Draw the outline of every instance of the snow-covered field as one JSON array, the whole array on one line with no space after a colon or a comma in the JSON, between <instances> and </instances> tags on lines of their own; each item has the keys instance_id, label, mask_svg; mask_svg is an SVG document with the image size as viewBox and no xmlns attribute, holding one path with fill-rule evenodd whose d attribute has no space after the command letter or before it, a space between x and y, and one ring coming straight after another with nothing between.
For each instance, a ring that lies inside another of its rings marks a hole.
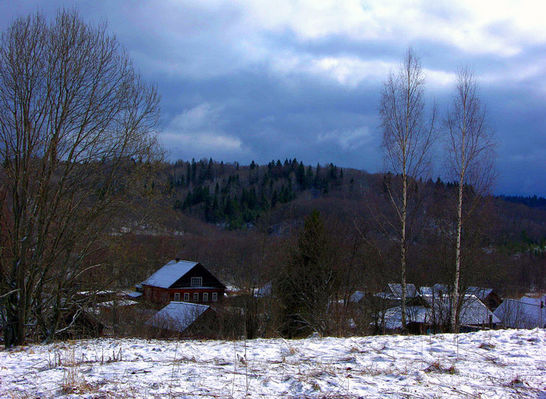
<instances>
[{"instance_id":1,"label":"snow-covered field","mask_svg":"<svg viewBox=\"0 0 546 399\"><path fill-rule=\"evenodd\" d=\"M33 345L9 351L0 351L0 398L47 398L51 397L90 398L123 398L128 397L151 398L281 398L388 398L546 398L546 331L536 330L485 331L471 334L423 336L378 336L343 338L312 338L300 340L266 339L243 341L168 341L129 339L97 339L47 345Z\"/></svg>"}]
</instances>

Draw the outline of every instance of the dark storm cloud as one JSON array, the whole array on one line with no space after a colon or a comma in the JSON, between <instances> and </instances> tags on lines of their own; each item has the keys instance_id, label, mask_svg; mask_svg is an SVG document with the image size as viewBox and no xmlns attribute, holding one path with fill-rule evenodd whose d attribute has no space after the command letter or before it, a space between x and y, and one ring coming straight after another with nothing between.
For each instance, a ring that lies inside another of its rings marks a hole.
<instances>
[{"instance_id":1,"label":"dark storm cloud","mask_svg":"<svg viewBox=\"0 0 546 399\"><path fill-rule=\"evenodd\" d=\"M77 8L85 20L95 23L105 21L131 55L136 67L147 81L156 83L162 98L161 137L172 159L212 157L223 161L258 162L296 157L309 164L333 162L341 166L377 171L382 169L381 134L377 112L382 83L389 71L398 66L407 47L412 46L420 56L427 78L427 100L436 100L441 110L449 103L458 66L469 65L479 79L483 101L487 107L490 123L497 135L498 171L496 192L546 195L546 136L545 132L546 68L546 35L531 10L499 11L504 5L474 9L466 3L434 2L405 12L408 4L391 5L379 11L372 0L366 9L350 0L320 7L280 1L274 6L267 2L177 1L150 2L116 1L59 1L44 2L0 2L0 25L4 30L14 18L39 9L51 17L59 7Z\"/></svg>"}]
</instances>

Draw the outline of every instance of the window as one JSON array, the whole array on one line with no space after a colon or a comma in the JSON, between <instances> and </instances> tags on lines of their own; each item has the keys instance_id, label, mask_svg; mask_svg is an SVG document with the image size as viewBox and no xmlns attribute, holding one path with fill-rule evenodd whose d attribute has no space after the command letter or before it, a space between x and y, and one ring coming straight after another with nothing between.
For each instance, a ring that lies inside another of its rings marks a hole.
<instances>
[{"instance_id":1,"label":"window","mask_svg":"<svg viewBox=\"0 0 546 399\"><path fill-rule=\"evenodd\" d=\"M202 285L202 277L191 277L191 286L194 287L201 287Z\"/></svg>"},{"instance_id":2,"label":"window","mask_svg":"<svg viewBox=\"0 0 546 399\"><path fill-rule=\"evenodd\" d=\"M213 302L217 302L218 298L218 294L217 292L213 292L212 295L212 300Z\"/></svg>"},{"instance_id":3,"label":"window","mask_svg":"<svg viewBox=\"0 0 546 399\"><path fill-rule=\"evenodd\" d=\"M209 298L209 294L205 292L204 294L203 292L203 302L208 302Z\"/></svg>"},{"instance_id":4,"label":"window","mask_svg":"<svg viewBox=\"0 0 546 399\"><path fill-rule=\"evenodd\" d=\"M174 301L180 301L180 293L174 293Z\"/></svg>"},{"instance_id":5,"label":"window","mask_svg":"<svg viewBox=\"0 0 546 399\"><path fill-rule=\"evenodd\" d=\"M189 302L190 298L190 294L188 293L184 293L184 301Z\"/></svg>"},{"instance_id":6,"label":"window","mask_svg":"<svg viewBox=\"0 0 546 399\"><path fill-rule=\"evenodd\" d=\"M197 293L193 293L193 300L194 302L198 302L199 300L199 293L195 292Z\"/></svg>"}]
</instances>

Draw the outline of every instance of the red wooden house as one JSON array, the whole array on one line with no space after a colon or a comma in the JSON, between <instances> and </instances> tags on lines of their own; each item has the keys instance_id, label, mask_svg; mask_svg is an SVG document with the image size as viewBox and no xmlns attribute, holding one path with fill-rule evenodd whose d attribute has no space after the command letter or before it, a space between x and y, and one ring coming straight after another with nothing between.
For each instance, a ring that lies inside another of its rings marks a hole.
<instances>
[{"instance_id":1,"label":"red wooden house","mask_svg":"<svg viewBox=\"0 0 546 399\"><path fill-rule=\"evenodd\" d=\"M226 287L200 263L191 261L177 259L169 262L158 270L142 283L143 295L144 299L150 302L158 304L165 304L171 301L179 301L209 304L222 301Z\"/></svg>"}]
</instances>

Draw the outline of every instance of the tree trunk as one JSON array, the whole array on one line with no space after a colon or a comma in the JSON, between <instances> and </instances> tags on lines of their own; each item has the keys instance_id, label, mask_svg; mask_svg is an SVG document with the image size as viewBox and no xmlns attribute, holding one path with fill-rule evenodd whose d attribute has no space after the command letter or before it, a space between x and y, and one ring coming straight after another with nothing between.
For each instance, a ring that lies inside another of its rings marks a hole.
<instances>
[{"instance_id":1,"label":"tree trunk","mask_svg":"<svg viewBox=\"0 0 546 399\"><path fill-rule=\"evenodd\" d=\"M401 287L402 291L401 304L401 314L402 328L405 332L407 326L406 307L406 298L407 294L406 285L406 228L407 206L407 176L403 175L403 196L401 228Z\"/></svg>"},{"instance_id":2,"label":"tree trunk","mask_svg":"<svg viewBox=\"0 0 546 399\"><path fill-rule=\"evenodd\" d=\"M461 262L461 251L462 229L462 223L463 225L462 217L463 195L464 173L462 173L459 183L457 209L457 225L456 242L455 265L455 270L451 303L451 315L450 319L451 329L452 332L457 332L458 330L457 316L459 305L459 286Z\"/></svg>"}]
</instances>

